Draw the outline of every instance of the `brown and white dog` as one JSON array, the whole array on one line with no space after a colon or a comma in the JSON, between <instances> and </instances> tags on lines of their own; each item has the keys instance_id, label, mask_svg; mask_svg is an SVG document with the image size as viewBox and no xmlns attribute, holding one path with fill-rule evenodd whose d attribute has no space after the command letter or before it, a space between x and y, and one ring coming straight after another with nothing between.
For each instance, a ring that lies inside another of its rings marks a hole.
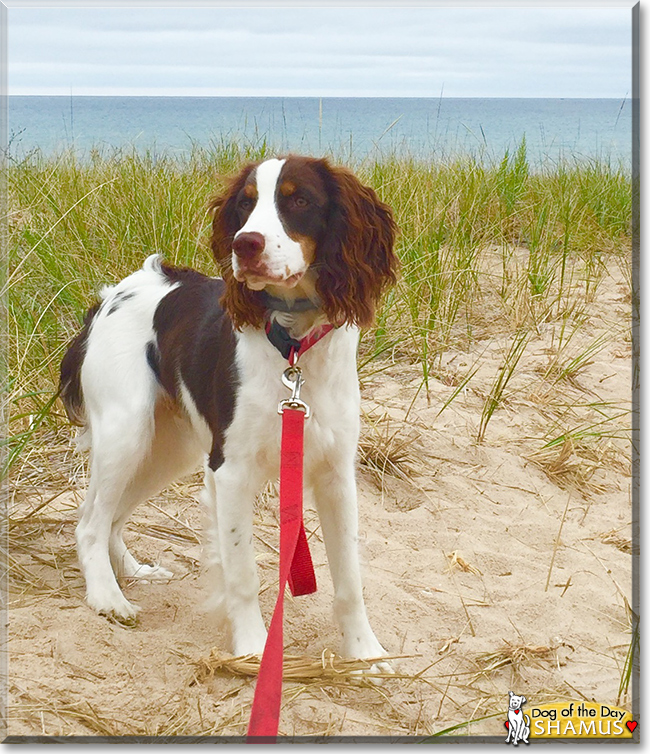
<instances>
[{"instance_id":1,"label":"brown and white dog","mask_svg":"<svg viewBox=\"0 0 650 754\"><path fill-rule=\"evenodd\" d=\"M335 594L334 607L345 657L366 658L385 654L366 617L358 558L355 465L360 403L356 366L358 327L371 324L381 293L396 280L397 260L393 250L396 229L390 209L348 170L331 166L326 160L291 156L246 166L211 207L214 213L211 246L224 279L211 279L192 270L170 267L151 255L140 270L101 292L101 302L89 311L82 331L71 344L61 365L61 395L70 420L81 426L80 445L91 450L89 485L75 535L90 607L123 623L134 622L137 609L123 594L116 578L168 579L171 575L164 567L139 564L123 541L123 529L134 507L203 462L205 475L204 497L210 516L208 548L215 604L221 607L230 627L234 655L262 654L267 634L258 601L259 582L253 550L253 501L265 482L278 477L280 428L277 406L288 394L280 379L287 365L287 347L329 323L336 328L301 356L304 398L313 412L305 427L305 488L312 493L321 522Z\"/></svg>"}]
</instances>

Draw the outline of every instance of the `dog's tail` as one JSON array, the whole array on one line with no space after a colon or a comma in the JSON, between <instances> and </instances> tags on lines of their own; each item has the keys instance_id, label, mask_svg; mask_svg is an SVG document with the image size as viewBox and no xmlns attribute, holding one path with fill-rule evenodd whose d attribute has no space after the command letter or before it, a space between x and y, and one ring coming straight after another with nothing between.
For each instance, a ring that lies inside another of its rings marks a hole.
<instances>
[{"instance_id":1,"label":"dog's tail","mask_svg":"<svg viewBox=\"0 0 650 754\"><path fill-rule=\"evenodd\" d=\"M87 423L81 381L81 370L86 350L87 342L92 322L101 304L97 302L86 313L82 330L76 335L70 343L61 363L58 393L61 399L70 423L85 429Z\"/></svg>"}]
</instances>

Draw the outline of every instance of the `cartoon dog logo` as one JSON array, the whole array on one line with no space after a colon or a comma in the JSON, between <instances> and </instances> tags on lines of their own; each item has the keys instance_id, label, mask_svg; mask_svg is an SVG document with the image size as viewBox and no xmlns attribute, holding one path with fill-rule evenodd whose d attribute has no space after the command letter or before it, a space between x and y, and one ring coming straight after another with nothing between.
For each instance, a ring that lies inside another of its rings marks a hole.
<instances>
[{"instance_id":1,"label":"cartoon dog logo","mask_svg":"<svg viewBox=\"0 0 650 754\"><path fill-rule=\"evenodd\" d=\"M526 700L526 696L519 696L510 691L510 696L508 712L508 719L506 723L508 730L508 736L504 742L516 745L521 742L529 745L530 723L530 719L528 715L523 714L522 707Z\"/></svg>"}]
</instances>

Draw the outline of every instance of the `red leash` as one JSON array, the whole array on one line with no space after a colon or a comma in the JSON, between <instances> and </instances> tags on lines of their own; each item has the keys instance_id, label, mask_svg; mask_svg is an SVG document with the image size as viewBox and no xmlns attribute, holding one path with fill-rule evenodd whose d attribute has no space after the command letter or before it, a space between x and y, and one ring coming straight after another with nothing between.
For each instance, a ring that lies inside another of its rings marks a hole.
<instances>
[{"instance_id":1,"label":"red leash","mask_svg":"<svg viewBox=\"0 0 650 754\"><path fill-rule=\"evenodd\" d=\"M264 651L260 666L247 736L277 737L281 700L283 665L283 609L285 588L288 581L294 596L316 592L316 582L302 519L303 434L305 413L298 409L285 409L282 418L282 433L280 487L280 559L279 592L272 618Z\"/></svg>"},{"instance_id":2,"label":"red leash","mask_svg":"<svg viewBox=\"0 0 650 754\"><path fill-rule=\"evenodd\" d=\"M329 325L314 337L304 339L298 348L292 347L289 353L290 368L283 374L283 383L292 389L292 398L281 402L278 410L282 415L282 428L280 474L280 543L279 590L260 666L247 735L250 743L265 743L274 742L277 735L281 703L283 664L283 612L285 588L288 583L293 595L298 596L315 592L317 587L314 571L303 522L303 458L304 422L309 416L309 408L300 398L300 388L302 384L300 369L295 366L298 357L332 329ZM256 740L250 737L264 737Z\"/></svg>"}]
</instances>

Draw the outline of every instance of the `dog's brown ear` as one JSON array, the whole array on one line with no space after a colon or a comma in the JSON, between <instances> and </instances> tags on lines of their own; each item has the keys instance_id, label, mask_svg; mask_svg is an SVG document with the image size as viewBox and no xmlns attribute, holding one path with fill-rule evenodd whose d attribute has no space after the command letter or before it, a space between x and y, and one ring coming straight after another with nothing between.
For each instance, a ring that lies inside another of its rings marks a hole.
<instances>
[{"instance_id":1,"label":"dog's brown ear","mask_svg":"<svg viewBox=\"0 0 650 754\"><path fill-rule=\"evenodd\" d=\"M325 311L332 322L369 326L373 322L377 305L384 291L396 282L399 261L394 251L397 228L390 207L380 200L373 189L364 185L348 169L330 166L324 159L321 163L322 174L333 199L326 236L318 248L316 260L319 272L317 289Z\"/></svg>"},{"instance_id":2,"label":"dog's brown ear","mask_svg":"<svg viewBox=\"0 0 650 754\"><path fill-rule=\"evenodd\" d=\"M211 244L212 252L226 284L226 290L220 302L229 315L236 329L240 329L247 324L258 328L264 324L265 308L257 299L252 291L235 279L232 268L232 245L235 234L240 228L240 223L236 208L237 198L251 172L257 167L257 163L252 163L245 166L228 184L223 192L211 200L209 208L213 213Z\"/></svg>"}]
</instances>

